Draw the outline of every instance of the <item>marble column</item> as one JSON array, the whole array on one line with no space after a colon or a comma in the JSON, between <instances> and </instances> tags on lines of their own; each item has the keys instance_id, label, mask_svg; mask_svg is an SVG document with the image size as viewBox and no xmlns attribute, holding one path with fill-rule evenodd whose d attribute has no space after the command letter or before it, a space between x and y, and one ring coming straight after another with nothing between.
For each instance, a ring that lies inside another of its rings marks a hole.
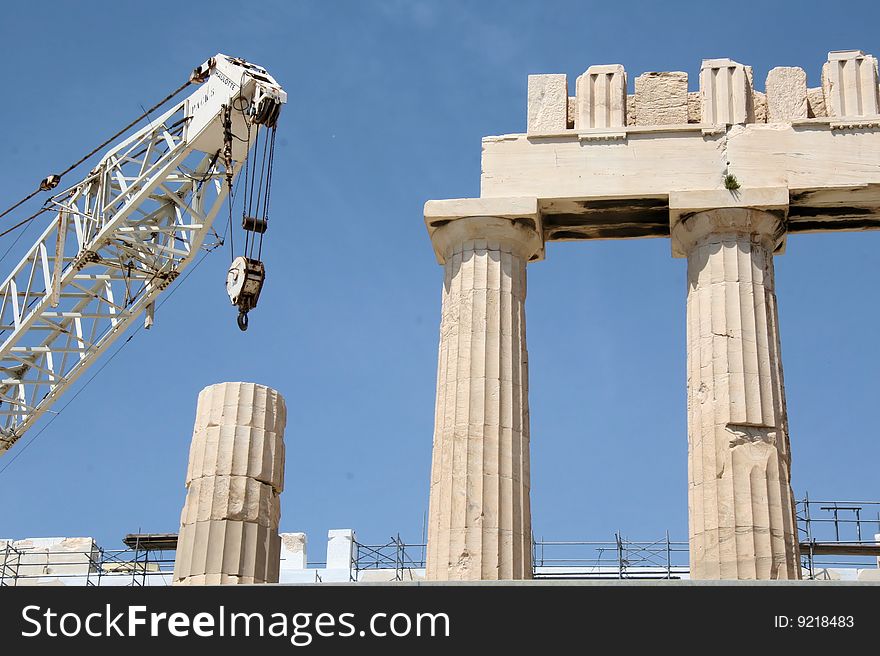
<instances>
[{"instance_id":1,"label":"marble column","mask_svg":"<svg viewBox=\"0 0 880 656\"><path fill-rule=\"evenodd\" d=\"M690 577L697 579L798 579L800 572L794 500L790 484L790 454L774 281L773 253L784 234L784 213L738 207L690 213L672 227L673 249L688 258L687 332Z\"/></svg>"},{"instance_id":2,"label":"marble column","mask_svg":"<svg viewBox=\"0 0 880 656\"><path fill-rule=\"evenodd\" d=\"M538 218L469 216L436 222L431 239L445 272L443 288L427 551L427 578L433 580L479 580L526 579L532 576L529 457L528 360L525 335L526 264L531 259L538 259L544 247Z\"/></svg>"},{"instance_id":3,"label":"marble column","mask_svg":"<svg viewBox=\"0 0 880 656\"><path fill-rule=\"evenodd\" d=\"M173 581L182 585L278 583L281 545L278 529L280 517L280 495L284 481L284 434L286 411L284 400L278 392L262 385L234 382L209 386L200 392L186 479L187 495L182 513Z\"/></svg>"}]
</instances>

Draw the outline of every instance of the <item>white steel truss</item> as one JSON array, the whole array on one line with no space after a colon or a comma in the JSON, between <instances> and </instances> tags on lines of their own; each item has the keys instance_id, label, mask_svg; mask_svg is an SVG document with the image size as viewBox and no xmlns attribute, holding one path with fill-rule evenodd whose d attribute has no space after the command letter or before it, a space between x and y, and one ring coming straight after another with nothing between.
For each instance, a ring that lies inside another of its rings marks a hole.
<instances>
[{"instance_id":1,"label":"white steel truss","mask_svg":"<svg viewBox=\"0 0 880 656\"><path fill-rule=\"evenodd\" d=\"M247 109L268 94L280 103L286 100L285 94L264 69L219 54L201 67L204 82L199 90L111 150L85 179L51 198L47 204L55 218L0 286L0 454L4 453L95 360L114 342L195 257L228 193L222 118L223 106L234 107L232 132L241 136L247 129ZM233 158L229 172L234 178L247 154L241 140L233 139Z\"/></svg>"}]
</instances>

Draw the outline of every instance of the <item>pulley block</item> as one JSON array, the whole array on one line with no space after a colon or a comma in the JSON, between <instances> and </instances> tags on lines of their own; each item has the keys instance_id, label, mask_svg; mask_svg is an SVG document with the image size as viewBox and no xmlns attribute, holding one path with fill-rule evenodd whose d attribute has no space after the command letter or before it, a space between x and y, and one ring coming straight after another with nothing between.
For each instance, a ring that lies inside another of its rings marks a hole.
<instances>
[{"instance_id":1,"label":"pulley block","mask_svg":"<svg viewBox=\"0 0 880 656\"><path fill-rule=\"evenodd\" d=\"M259 260L251 259L240 255L232 262L227 275L226 288L232 304L237 306L239 310L238 325L242 331L247 330L248 324L247 313L256 306L265 278L265 265Z\"/></svg>"},{"instance_id":2,"label":"pulley block","mask_svg":"<svg viewBox=\"0 0 880 656\"><path fill-rule=\"evenodd\" d=\"M243 215L242 222L242 228L247 231L263 234L267 231L267 219L260 217Z\"/></svg>"},{"instance_id":3,"label":"pulley block","mask_svg":"<svg viewBox=\"0 0 880 656\"><path fill-rule=\"evenodd\" d=\"M276 123L280 113L282 103L276 98L269 96L263 96L256 105L254 113L254 122L259 125L264 125L269 128L274 127Z\"/></svg>"}]
</instances>

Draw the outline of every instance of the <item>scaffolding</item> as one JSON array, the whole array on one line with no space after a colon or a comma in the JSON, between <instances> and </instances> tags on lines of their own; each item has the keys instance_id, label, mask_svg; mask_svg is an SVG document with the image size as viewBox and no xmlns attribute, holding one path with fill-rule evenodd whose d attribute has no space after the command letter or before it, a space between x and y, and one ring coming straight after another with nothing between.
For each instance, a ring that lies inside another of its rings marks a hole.
<instances>
[{"instance_id":1,"label":"scaffolding","mask_svg":"<svg viewBox=\"0 0 880 656\"><path fill-rule=\"evenodd\" d=\"M548 580L571 579L680 579L689 577L689 542L671 540L668 531L662 538L651 541L630 541L618 530L611 541L571 541L533 540L533 578ZM880 544L874 533L880 534L880 502L814 501L807 494L804 499L796 502L798 531L803 575L807 579L828 579L831 569L872 569L880 566ZM398 535L386 543L372 545L355 542L350 579L357 582L363 570L390 570L394 572L394 580L404 580L406 569L424 569L426 548L425 543L405 543Z\"/></svg>"},{"instance_id":2,"label":"scaffolding","mask_svg":"<svg viewBox=\"0 0 880 656\"><path fill-rule=\"evenodd\" d=\"M141 545L117 550L102 549L95 544L91 550L50 549L20 546L8 541L0 551L0 587L9 587L44 584L50 582L65 585L98 586L104 585L127 586L168 585L171 581L174 565L174 554L167 549L145 548Z\"/></svg>"},{"instance_id":3,"label":"scaffolding","mask_svg":"<svg viewBox=\"0 0 880 656\"><path fill-rule=\"evenodd\" d=\"M21 559L19 550L13 547L12 542L7 542L4 547L2 554L2 561L0 561L0 587L14 586L17 582Z\"/></svg>"},{"instance_id":4,"label":"scaffolding","mask_svg":"<svg viewBox=\"0 0 880 656\"><path fill-rule=\"evenodd\" d=\"M533 541L533 578L549 580L560 579L675 579L686 578L688 573L688 542L670 540L668 532L661 539L650 541L633 541L626 538L619 531L614 534L614 540L605 542L585 541Z\"/></svg>"},{"instance_id":5,"label":"scaffolding","mask_svg":"<svg viewBox=\"0 0 880 656\"><path fill-rule=\"evenodd\" d=\"M172 579L177 536L173 534L134 534L125 536L126 549L107 550L92 543L88 550L55 549L10 542L0 545L0 586L34 585L47 582L91 586L103 585L126 586L169 585ZM651 541L630 541L618 530L611 541L569 541L533 540L533 577L538 580L571 579L680 579L689 577L688 542L671 540L668 531L662 538ZM856 578L859 570L880 568L880 502L817 501L806 496L795 505L802 570L805 579ZM402 581L420 578L426 562L426 545L424 539L419 543L407 543L398 534L383 544L353 543L349 574L350 581L361 581L371 571L376 572L376 580ZM307 568L313 570L315 582L321 582L324 563L309 562Z\"/></svg>"},{"instance_id":6,"label":"scaffolding","mask_svg":"<svg viewBox=\"0 0 880 656\"><path fill-rule=\"evenodd\" d=\"M394 581L402 581L407 579L406 572L424 568L426 560L426 544L406 544L397 533L388 543L377 545L368 545L355 541L350 576L350 581L359 581L364 570L394 570Z\"/></svg>"},{"instance_id":7,"label":"scaffolding","mask_svg":"<svg viewBox=\"0 0 880 656\"><path fill-rule=\"evenodd\" d=\"M812 580L829 578L829 568L863 569L880 567L880 502L859 502L811 500L806 494L804 499L796 503L796 511L802 568L805 577Z\"/></svg>"},{"instance_id":8,"label":"scaffolding","mask_svg":"<svg viewBox=\"0 0 880 656\"><path fill-rule=\"evenodd\" d=\"M617 532L612 542L563 541L533 541L534 579L621 578L675 579L687 575L687 543L670 541L668 533L659 540L644 542L630 541ZM393 571L393 580L400 581L414 578L406 575L408 571L424 569L426 558L426 543L406 543L398 535L383 544L366 544L355 541L350 576L351 581L361 580L362 572L370 570Z\"/></svg>"}]
</instances>

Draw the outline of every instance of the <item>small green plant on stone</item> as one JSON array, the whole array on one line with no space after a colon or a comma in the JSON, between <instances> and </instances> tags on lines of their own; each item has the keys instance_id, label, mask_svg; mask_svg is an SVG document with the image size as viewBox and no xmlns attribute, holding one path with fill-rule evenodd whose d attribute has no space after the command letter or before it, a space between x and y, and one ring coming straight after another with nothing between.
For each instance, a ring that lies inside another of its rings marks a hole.
<instances>
[{"instance_id":1,"label":"small green plant on stone","mask_svg":"<svg viewBox=\"0 0 880 656\"><path fill-rule=\"evenodd\" d=\"M735 175L729 173L725 175L723 180L725 188L732 191L736 190L740 188L740 184L737 179Z\"/></svg>"}]
</instances>

